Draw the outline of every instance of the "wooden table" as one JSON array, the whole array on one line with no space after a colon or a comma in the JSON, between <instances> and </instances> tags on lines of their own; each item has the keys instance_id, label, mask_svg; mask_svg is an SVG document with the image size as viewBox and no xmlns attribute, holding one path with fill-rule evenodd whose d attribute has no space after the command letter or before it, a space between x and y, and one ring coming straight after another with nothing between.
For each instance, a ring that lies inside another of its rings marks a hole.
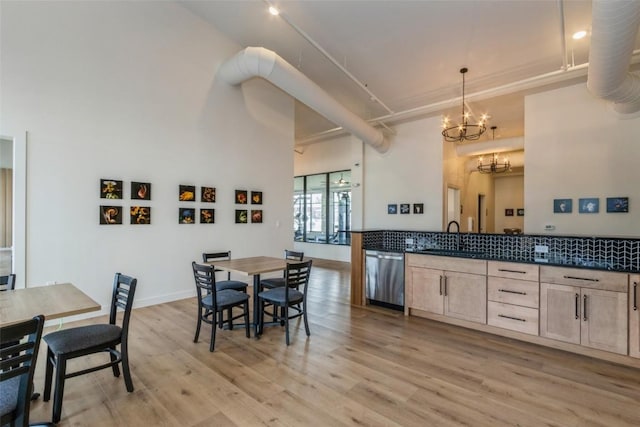
<instances>
[{"instance_id":1,"label":"wooden table","mask_svg":"<svg viewBox=\"0 0 640 427\"><path fill-rule=\"evenodd\" d=\"M260 311L257 294L261 291L260 280L260 274L269 272L282 271L286 268L288 262L294 261L273 257L259 256L255 257L241 258L223 261L212 261L204 263L213 266L217 269L249 275L253 276L253 323L254 331L258 330L259 311Z\"/></svg>"},{"instance_id":2,"label":"wooden table","mask_svg":"<svg viewBox=\"0 0 640 427\"><path fill-rule=\"evenodd\" d=\"M37 315L42 314L48 320L100 310L102 306L72 284L65 283L47 286L33 287L0 292L0 327L32 318Z\"/></svg>"}]
</instances>

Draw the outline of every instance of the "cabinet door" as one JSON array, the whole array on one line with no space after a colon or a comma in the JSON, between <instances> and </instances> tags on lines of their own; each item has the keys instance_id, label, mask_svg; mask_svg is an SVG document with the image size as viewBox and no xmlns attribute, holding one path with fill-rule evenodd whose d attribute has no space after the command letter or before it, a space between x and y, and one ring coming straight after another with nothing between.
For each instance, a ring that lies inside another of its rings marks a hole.
<instances>
[{"instance_id":1,"label":"cabinet door","mask_svg":"<svg viewBox=\"0 0 640 427\"><path fill-rule=\"evenodd\" d=\"M580 326L581 322L580 287L542 283L540 285L540 336L576 344L580 344Z\"/></svg>"},{"instance_id":2,"label":"cabinet door","mask_svg":"<svg viewBox=\"0 0 640 427\"><path fill-rule=\"evenodd\" d=\"M640 358L640 276L634 275L630 276L629 301L629 356Z\"/></svg>"},{"instance_id":3,"label":"cabinet door","mask_svg":"<svg viewBox=\"0 0 640 427\"><path fill-rule=\"evenodd\" d=\"M581 298L582 309L581 344L588 347L627 355L627 293L607 291L583 288Z\"/></svg>"},{"instance_id":4,"label":"cabinet door","mask_svg":"<svg viewBox=\"0 0 640 427\"><path fill-rule=\"evenodd\" d=\"M445 287L444 314L451 317L486 324L487 314L487 305L486 276L473 274L452 272L447 271L445 274Z\"/></svg>"},{"instance_id":5,"label":"cabinet door","mask_svg":"<svg viewBox=\"0 0 640 427\"><path fill-rule=\"evenodd\" d=\"M443 314L443 280L440 279L443 277L443 272L439 270L411 267L409 271L411 276L410 280L411 286L411 291L407 293L410 297L408 303L409 307L437 314Z\"/></svg>"}]
</instances>

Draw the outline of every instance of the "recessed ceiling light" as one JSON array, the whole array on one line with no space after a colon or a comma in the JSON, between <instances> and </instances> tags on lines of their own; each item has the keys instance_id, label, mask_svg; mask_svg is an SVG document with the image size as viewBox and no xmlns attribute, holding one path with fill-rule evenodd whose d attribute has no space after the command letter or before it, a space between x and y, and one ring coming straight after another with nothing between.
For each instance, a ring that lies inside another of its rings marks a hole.
<instances>
[{"instance_id":1,"label":"recessed ceiling light","mask_svg":"<svg viewBox=\"0 0 640 427\"><path fill-rule=\"evenodd\" d=\"M275 16L279 15L279 11L276 7L272 6L269 6L269 9L268 9L271 14Z\"/></svg>"},{"instance_id":2,"label":"recessed ceiling light","mask_svg":"<svg viewBox=\"0 0 640 427\"><path fill-rule=\"evenodd\" d=\"M587 31L583 30L582 30L574 33L572 37L574 40L578 40L583 38L587 35Z\"/></svg>"}]
</instances>

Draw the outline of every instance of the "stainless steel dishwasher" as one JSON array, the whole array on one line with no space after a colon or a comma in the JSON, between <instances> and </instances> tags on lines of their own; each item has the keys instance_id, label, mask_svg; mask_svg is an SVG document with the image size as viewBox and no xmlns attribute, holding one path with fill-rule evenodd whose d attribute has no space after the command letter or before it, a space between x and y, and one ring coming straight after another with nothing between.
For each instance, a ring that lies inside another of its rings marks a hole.
<instances>
[{"instance_id":1,"label":"stainless steel dishwasher","mask_svg":"<svg viewBox=\"0 0 640 427\"><path fill-rule=\"evenodd\" d=\"M365 287L365 295L369 304L377 305L397 310L404 310L404 254L399 252L392 252L369 250L365 250L365 268L366 272Z\"/></svg>"}]
</instances>

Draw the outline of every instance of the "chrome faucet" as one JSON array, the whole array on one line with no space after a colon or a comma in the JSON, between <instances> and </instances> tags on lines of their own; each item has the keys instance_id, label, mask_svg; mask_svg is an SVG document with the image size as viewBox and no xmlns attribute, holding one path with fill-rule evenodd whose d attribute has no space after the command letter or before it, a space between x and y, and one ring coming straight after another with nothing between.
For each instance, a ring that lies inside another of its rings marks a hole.
<instances>
[{"instance_id":1,"label":"chrome faucet","mask_svg":"<svg viewBox=\"0 0 640 427\"><path fill-rule=\"evenodd\" d=\"M456 242L456 250L460 250L462 249L460 231L460 225L457 221L453 220L448 223L446 231L448 233L450 233L451 226L455 224L457 229L456 233L457 237Z\"/></svg>"}]
</instances>

